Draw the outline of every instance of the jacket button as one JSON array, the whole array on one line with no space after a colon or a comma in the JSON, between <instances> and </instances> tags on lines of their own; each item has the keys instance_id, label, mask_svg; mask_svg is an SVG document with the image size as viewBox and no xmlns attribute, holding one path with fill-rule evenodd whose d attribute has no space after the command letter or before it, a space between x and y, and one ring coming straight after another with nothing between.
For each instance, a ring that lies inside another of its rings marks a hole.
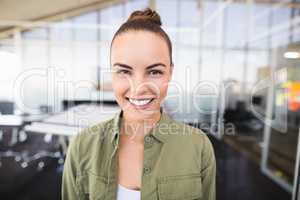
<instances>
[{"instance_id":1,"label":"jacket button","mask_svg":"<svg viewBox=\"0 0 300 200\"><path fill-rule=\"evenodd\" d=\"M152 144L153 143L153 139L149 136L145 136L145 142L149 144Z\"/></svg>"},{"instance_id":2,"label":"jacket button","mask_svg":"<svg viewBox=\"0 0 300 200\"><path fill-rule=\"evenodd\" d=\"M151 172L151 168L149 167L144 167L144 174L149 174Z\"/></svg>"}]
</instances>

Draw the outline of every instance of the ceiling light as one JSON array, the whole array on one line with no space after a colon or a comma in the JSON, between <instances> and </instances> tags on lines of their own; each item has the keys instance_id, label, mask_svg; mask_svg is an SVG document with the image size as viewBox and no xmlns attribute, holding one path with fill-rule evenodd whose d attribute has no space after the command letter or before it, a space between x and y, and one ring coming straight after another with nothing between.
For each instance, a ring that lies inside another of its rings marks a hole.
<instances>
[{"instance_id":1,"label":"ceiling light","mask_svg":"<svg viewBox=\"0 0 300 200\"><path fill-rule=\"evenodd\" d=\"M284 57L288 59L299 59L300 57L300 53L295 51L289 51L284 53Z\"/></svg>"}]
</instances>

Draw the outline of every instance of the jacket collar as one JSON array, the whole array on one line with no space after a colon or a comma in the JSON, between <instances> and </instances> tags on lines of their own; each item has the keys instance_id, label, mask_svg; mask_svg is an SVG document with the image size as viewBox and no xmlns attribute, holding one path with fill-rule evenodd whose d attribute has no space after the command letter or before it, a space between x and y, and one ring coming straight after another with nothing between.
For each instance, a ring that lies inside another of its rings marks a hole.
<instances>
[{"instance_id":1,"label":"jacket collar","mask_svg":"<svg viewBox=\"0 0 300 200\"><path fill-rule=\"evenodd\" d=\"M153 136L161 142L165 143L167 140L168 135L172 134L174 126L172 125L177 125L172 123L173 122L172 118L165 113L161 107L160 109L161 115L159 120L150 132L149 134L153 135ZM115 114L115 115L113 119L113 124L111 138L110 140L112 144L113 143L118 145L119 140L120 126L123 113L122 109Z\"/></svg>"}]
</instances>

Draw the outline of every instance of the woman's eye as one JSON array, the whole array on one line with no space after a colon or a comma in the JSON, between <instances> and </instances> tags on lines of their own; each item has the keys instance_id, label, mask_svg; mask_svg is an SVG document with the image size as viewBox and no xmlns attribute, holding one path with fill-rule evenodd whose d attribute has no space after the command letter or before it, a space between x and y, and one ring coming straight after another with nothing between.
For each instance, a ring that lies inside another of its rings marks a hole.
<instances>
[{"instance_id":1,"label":"woman's eye","mask_svg":"<svg viewBox=\"0 0 300 200\"><path fill-rule=\"evenodd\" d=\"M159 70L153 70L148 73L151 75L161 75L163 73Z\"/></svg>"},{"instance_id":2,"label":"woman's eye","mask_svg":"<svg viewBox=\"0 0 300 200\"><path fill-rule=\"evenodd\" d=\"M130 73L130 71L126 70L119 70L118 69L117 74L125 75L129 75Z\"/></svg>"}]
</instances>

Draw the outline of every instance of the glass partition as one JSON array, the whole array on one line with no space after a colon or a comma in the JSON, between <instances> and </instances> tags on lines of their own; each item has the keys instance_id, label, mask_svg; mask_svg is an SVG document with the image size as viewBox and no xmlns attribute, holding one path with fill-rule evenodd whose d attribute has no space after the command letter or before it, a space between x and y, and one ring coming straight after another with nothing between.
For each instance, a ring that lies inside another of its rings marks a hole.
<instances>
[{"instance_id":1,"label":"glass partition","mask_svg":"<svg viewBox=\"0 0 300 200\"><path fill-rule=\"evenodd\" d=\"M265 120L267 126L265 132L266 136L265 141L265 150L263 160L263 171L274 180L289 191L291 192L292 190L295 174L296 156L297 152L300 120L300 71L299 67L300 61L299 62L300 54L298 56L293 56L293 53L300 51L300 44L291 44L287 46L277 48L275 52L276 60L272 83L272 94L269 98L268 102L269 106L266 121Z\"/></svg>"}]
</instances>

